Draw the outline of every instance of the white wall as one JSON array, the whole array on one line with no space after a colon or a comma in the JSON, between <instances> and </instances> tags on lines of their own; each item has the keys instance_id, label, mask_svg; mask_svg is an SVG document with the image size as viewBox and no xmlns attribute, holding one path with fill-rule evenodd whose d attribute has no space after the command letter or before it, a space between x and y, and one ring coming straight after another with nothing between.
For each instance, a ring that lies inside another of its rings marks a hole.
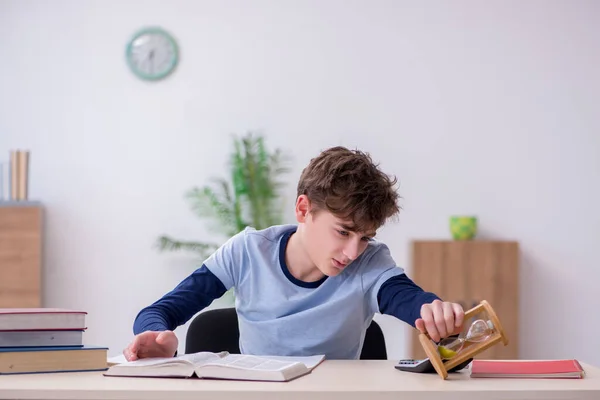
<instances>
[{"instance_id":1,"label":"white wall","mask_svg":"<svg viewBox=\"0 0 600 400\"><path fill-rule=\"evenodd\" d=\"M0 154L4 159L13 146L32 149L30 197L44 201L47 211L44 282L44 305L80 308L89 311L86 343L108 345L115 355L131 340L131 324L138 310L169 290L198 265L191 255L158 254L151 245L162 232L190 239L211 239L202 222L192 214L182 196L191 186L205 183L209 177L224 174L224 160L230 149L229 134L260 128L269 135L270 146L282 146L294 152L294 173L290 175L289 197L302 166L322 148L338 143L370 151L385 169L400 176L404 210L400 220L379 234L390 245L399 263L409 268L408 242L413 238L447 238L449 214L466 213L479 215L484 236L519 240L522 247L522 356L535 358L574 357L600 365L600 354L594 344L600 327L597 287L600 277L597 248L600 232L598 177L600 169L600 26L597 22L600 4L592 1L457 1L447 2L355 1L38 1L0 1ZM135 79L125 66L124 50L128 36L146 24L159 24L174 33L182 49L182 62L174 77L151 85ZM392 359L407 355L403 324L385 318Z\"/></svg>"}]
</instances>

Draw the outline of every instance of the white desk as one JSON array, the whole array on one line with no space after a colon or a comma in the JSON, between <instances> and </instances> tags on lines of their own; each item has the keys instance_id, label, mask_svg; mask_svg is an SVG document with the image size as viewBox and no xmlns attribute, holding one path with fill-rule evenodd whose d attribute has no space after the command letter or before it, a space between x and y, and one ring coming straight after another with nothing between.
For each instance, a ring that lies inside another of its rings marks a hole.
<instances>
[{"instance_id":1,"label":"white desk","mask_svg":"<svg viewBox=\"0 0 600 400\"><path fill-rule=\"evenodd\" d=\"M331 361L324 362L310 374L286 383L272 383L186 379L105 377L99 372L20 375L0 375L0 399L79 399L84 400L107 399L129 399L151 400L155 399L232 400L295 400L299 399L322 400L401 400L405 399L416 400L428 399L443 400L551 399L589 400L600 400L600 368L582 364L588 375L583 379L530 380L469 378L467 373L451 374L445 382L435 374L420 374L397 371L394 367L395 361Z\"/></svg>"}]
</instances>

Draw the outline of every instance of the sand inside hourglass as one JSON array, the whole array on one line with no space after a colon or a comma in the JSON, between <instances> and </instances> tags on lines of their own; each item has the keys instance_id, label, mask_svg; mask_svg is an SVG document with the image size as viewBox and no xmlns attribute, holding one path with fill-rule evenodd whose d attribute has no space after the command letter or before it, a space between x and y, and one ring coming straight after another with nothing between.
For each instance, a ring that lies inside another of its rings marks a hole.
<instances>
[{"instance_id":1,"label":"sand inside hourglass","mask_svg":"<svg viewBox=\"0 0 600 400\"><path fill-rule=\"evenodd\" d=\"M452 358L459 354L460 352L477 343L487 340L494 332L494 328L492 322L486 318L479 318L472 321L467 332L463 332L456 338L448 338L442 339L438 345L438 351L441 358L447 360Z\"/></svg>"}]
</instances>

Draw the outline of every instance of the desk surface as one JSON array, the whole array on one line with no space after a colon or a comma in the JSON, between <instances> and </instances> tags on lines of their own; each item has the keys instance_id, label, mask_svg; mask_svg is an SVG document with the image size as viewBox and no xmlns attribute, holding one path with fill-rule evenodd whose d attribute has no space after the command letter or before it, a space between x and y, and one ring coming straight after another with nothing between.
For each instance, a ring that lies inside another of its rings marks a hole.
<instances>
[{"instance_id":1,"label":"desk surface","mask_svg":"<svg viewBox=\"0 0 600 400\"><path fill-rule=\"evenodd\" d=\"M587 374L584 379L501 379L469 378L467 371L451 374L445 382L435 374L419 374L399 371L394 368L396 361L344 361L326 360L310 374L287 383L228 381L189 379L107 377L98 372L13 375L0 375L0 399L81 399L85 400L100 399L134 399L151 400L155 399L270 400L323 399L332 400L425 399L449 400L524 399L600 399L600 368L582 364Z\"/></svg>"}]
</instances>

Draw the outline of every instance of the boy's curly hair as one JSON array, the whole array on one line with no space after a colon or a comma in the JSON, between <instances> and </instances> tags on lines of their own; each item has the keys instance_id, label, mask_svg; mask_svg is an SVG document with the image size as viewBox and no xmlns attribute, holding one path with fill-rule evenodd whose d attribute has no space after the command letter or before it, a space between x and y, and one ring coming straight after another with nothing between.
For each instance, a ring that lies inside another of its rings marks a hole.
<instances>
[{"instance_id":1,"label":"boy's curly hair","mask_svg":"<svg viewBox=\"0 0 600 400\"><path fill-rule=\"evenodd\" d=\"M372 160L368 153L357 150L350 150L341 146L335 146L324 151L310 161L307 167L303 170L297 186L297 195L307 195L316 211L323 209L328 211L341 219L353 222L353 232L366 232L375 231L385 223L387 219L397 214L400 209L397 203L399 196L395 188L397 177L385 175Z\"/></svg>"}]
</instances>

